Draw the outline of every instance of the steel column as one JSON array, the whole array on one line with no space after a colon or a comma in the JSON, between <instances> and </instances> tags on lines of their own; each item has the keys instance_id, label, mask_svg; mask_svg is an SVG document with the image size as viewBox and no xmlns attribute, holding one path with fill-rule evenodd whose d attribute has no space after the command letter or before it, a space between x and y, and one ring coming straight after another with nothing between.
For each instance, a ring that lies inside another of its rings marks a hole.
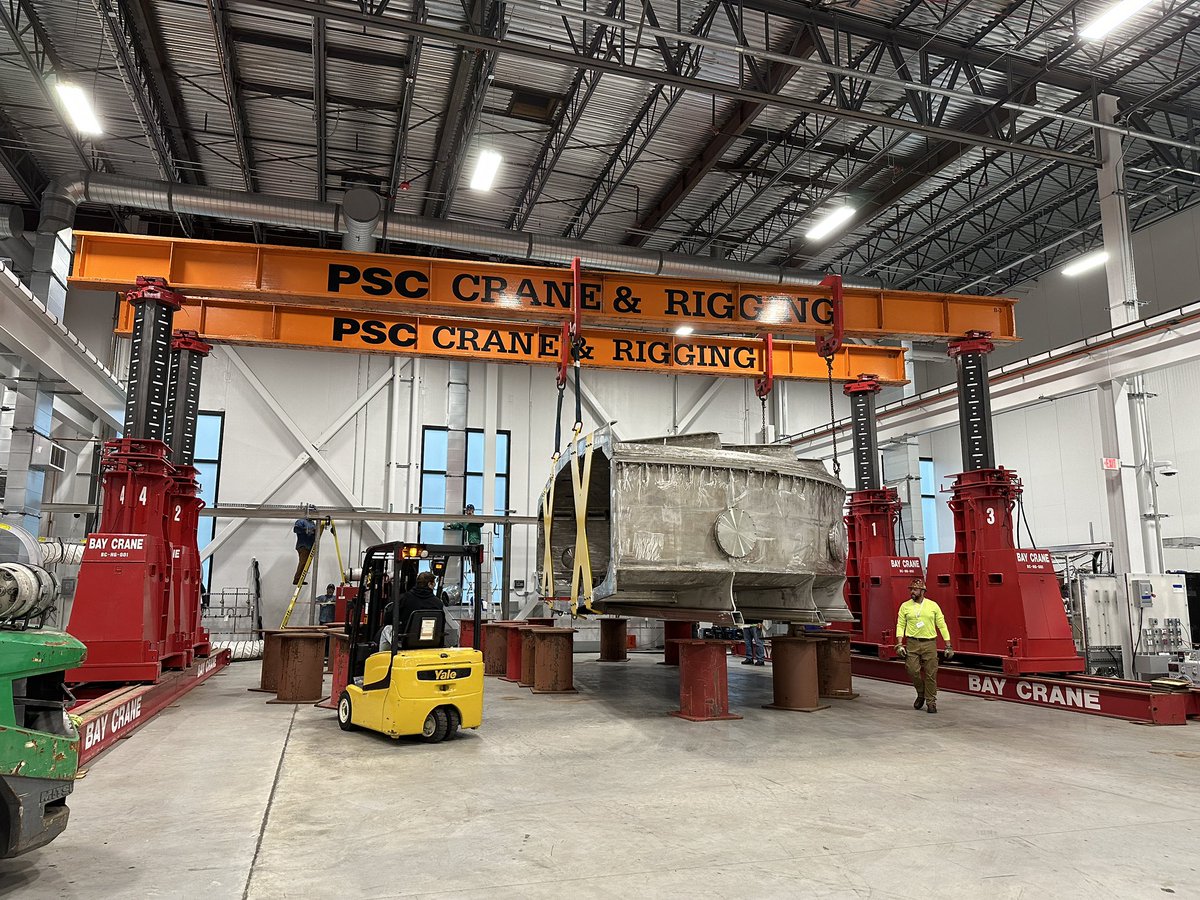
<instances>
[{"instance_id":1,"label":"steel column","mask_svg":"<svg viewBox=\"0 0 1200 900\"><path fill-rule=\"evenodd\" d=\"M1153 464L1146 447L1149 432L1144 375L1138 374L1125 381L1112 381L1101 389L1101 446L1105 456L1131 461L1134 467L1105 475L1110 526L1114 547L1114 567L1117 573L1129 573L1140 565L1145 572L1161 572L1162 542L1158 519L1150 501L1153 488ZM1103 239L1108 258L1105 265L1111 326L1119 327L1140 319L1142 304L1138 297L1123 161L1124 149L1120 135L1098 130L1097 138L1101 161L1097 177ZM1117 98L1107 94L1098 97L1098 111L1102 121L1113 121L1117 114Z\"/></svg>"}]
</instances>

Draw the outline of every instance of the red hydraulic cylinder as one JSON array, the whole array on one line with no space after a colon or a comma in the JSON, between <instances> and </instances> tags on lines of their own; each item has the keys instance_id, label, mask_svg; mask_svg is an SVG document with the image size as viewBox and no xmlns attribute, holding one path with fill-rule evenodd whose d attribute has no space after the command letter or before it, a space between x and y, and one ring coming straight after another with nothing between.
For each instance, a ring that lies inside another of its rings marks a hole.
<instances>
[{"instance_id":1,"label":"red hydraulic cylinder","mask_svg":"<svg viewBox=\"0 0 1200 900\"><path fill-rule=\"evenodd\" d=\"M895 624L899 607L908 597L910 581L922 575L920 558L897 556L895 530L902 505L895 489L883 487L879 469L875 400L881 386L874 375L864 374L844 387L844 393L850 397L856 488L849 496L845 519L848 541L845 599L854 619L853 623L833 623L830 628L850 631L852 641L860 650L888 658L894 656Z\"/></svg>"},{"instance_id":2,"label":"red hydraulic cylinder","mask_svg":"<svg viewBox=\"0 0 1200 900\"><path fill-rule=\"evenodd\" d=\"M954 517L955 551L928 557L928 594L942 606L956 652L985 662L998 660L1006 674L1081 672L1085 662L1077 653L1049 552L1015 546L1013 513L1024 487L1016 473L995 465L985 356L993 347L986 334L974 333L950 345L950 355L957 360L964 472L955 477L948 506Z\"/></svg>"}]
</instances>

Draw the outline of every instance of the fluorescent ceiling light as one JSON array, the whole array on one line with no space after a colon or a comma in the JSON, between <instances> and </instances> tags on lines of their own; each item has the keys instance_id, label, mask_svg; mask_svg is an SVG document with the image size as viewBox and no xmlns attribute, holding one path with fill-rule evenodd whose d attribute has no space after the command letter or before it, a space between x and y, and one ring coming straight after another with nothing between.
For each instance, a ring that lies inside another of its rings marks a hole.
<instances>
[{"instance_id":1,"label":"fluorescent ceiling light","mask_svg":"<svg viewBox=\"0 0 1200 900\"><path fill-rule=\"evenodd\" d=\"M1098 40L1106 36L1115 28L1149 4L1152 0L1120 0L1114 3L1080 30L1080 37L1086 40Z\"/></svg>"},{"instance_id":2,"label":"fluorescent ceiling light","mask_svg":"<svg viewBox=\"0 0 1200 900\"><path fill-rule=\"evenodd\" d=\"M1062 269L1062 274L1066 276L1072 277L1105 264L1109 257L1108 251L1098 251L1079 258Z\"/></svg>"},{"instance_id":3,"label":"fluorescent ceiling light","mask_svg":"<svg viewBox=\"0 0 1200 900\"><path fill-rule=\"evenodd\" d=\"M64 109L70 117L75 128L81 135L101 135L103 131L87 95L79 85L69 82L60 81L55 86L61 103Z\"/></svg>"},{"instance_id":4,"label":"fluorescent ceiling light","mask_svg":"<svg viewBox=\"0 0 1200 900\"><path fill-rule=\"evenodd\" d=\"M675 334L679 336L688 336L694 333L694 328L689 325L680 325L675 330Z\"/></svg>"},{"instance_id":5,"label":"fluorescent ceiling light","mask_svg":"<svg viewBox=\"0 0 1200 900\"><path fill-rule=\"evenodd\" d=\"M470 185L471 190L484 191L490 191L503 158L500 154L492 150L482 150L479 155Z\"/></svg>"},{"instance_id":6,"label":"fluorescent ceiling light","mask_svg":"<svg viewBox=\"0 0 1200 900\"><path fill-rule=\"evenodd\" d=\"M810 240L820 240L837 230L855 214L855 208L848 206L842 206L833 209L819 222L806 233L806 237Z\"/></svg>"}]
</instances>

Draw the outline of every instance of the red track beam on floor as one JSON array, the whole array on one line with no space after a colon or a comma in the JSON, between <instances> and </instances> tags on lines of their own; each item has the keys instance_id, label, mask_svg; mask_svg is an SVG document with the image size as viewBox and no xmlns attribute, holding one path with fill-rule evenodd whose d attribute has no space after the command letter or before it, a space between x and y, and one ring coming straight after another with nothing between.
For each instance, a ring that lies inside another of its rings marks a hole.
<instances>
[{"instance_id":1,"label":"red track beam on floor","mask_svg":"<svg viewBox=\"0 0 1200 900\"><path fill-rule=\"evenodd\" d=\"M164 675L157 683L133 686L122 686L76 707L69 712L82 720L78 726L80 737L80 765L85 764L123 738L127 737L165 708L229 664L231 657L230 649L223 649L210 657L198 660L189 668Z\"/></svg>"},{"instance_id":2,"label":"red track beam on floor","mask_svg":"<svg viewBox=\"0 0 1200 900\"><path fill-rule=\"evenodd\" d=\"M1189 717L1200 716L1200 691L1164 691L1144 683L1079 676L1054 677L1033 675L1013 676L999 672L944 665L938 670L938 685L940 690L1121 719L1155 725L1184 725ZM903 663L854 654L852 658L852 671L855 676L906 684L912 684Z\"/></svg>"}]
</instances>

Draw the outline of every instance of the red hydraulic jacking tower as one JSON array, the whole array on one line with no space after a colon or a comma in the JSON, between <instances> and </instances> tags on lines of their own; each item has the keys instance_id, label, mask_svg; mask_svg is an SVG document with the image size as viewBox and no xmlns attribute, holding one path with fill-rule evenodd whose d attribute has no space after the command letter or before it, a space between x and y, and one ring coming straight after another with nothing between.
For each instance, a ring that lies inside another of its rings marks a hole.
<instances>
[{"instance_id":1,"label":"red hydraulic jacking tower","mask_svg":"<svg viewBox=\"0 0 1200 900\"><path fill-rule=\"evenodd\" d=\"M201 361L211 348L192 333L172 335L173 316L183 299L159 278L138 278L136 288L125 296L135 308L123 436L101 448L102 506L99 530L88 537L68 629L89 648L83 666L68 673L68 681L95 683L157 682L165 669L182 669L209 652L209 640L200 625L201 603L197 521L203 502L199 499L193 460Z\"/></svg>"},{"instance_id":2,"label":"red hydraulic jacking tower","mask_svg":"<svg viewBox=\"0 0 1200 900\"><path fill-rule=\"evenodd\" d=\"M845 597L855 622L831 626L851 632L851 642L855 649L887 659L895 656L895 626L899 607L908 597L911 580L922 575L920 558L897 556L895 530L901 507L897 490L883 486L880 472L876 415L876 396L882 388L874 375L863 374L842 388L850 399L855 489L849 496L846 517L848 543Z\"/></svg>"},{"instance_id":3,"label":"red hydraulic jacking tower","mask_svg":"<svg viewBox=\"0 0 1200 900\"><path fill-rule=\"evenodd\" d=\"M955 476L949 503L955 530L955 551L931 555L928 560L928 595L938 602L945 614L956 652L983 664L1000 662L1006 674L1082 672L1085 660L1078 657L1049 552L1015 547L1013 512L1024 489L1016 472L996 466L986 356L994 347L987 332L972 332L949 345L949 354L957 363L960 426L964 472Z\"/></svg>"}]
</instances>

